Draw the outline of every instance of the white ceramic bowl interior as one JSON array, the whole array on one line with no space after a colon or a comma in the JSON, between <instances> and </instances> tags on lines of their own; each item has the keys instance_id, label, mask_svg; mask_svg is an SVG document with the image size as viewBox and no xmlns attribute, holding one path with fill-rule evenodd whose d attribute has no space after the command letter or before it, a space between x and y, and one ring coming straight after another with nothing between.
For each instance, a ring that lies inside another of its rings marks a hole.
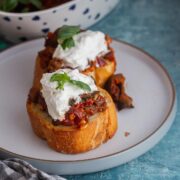
<instances>
[{"instance_id":1,"label":"white ceramic bowl interior","mask_svg":"<svg viewBox=\"0 0 180 180\"><path fill-rule=\"evenodd\" d=\"M27 13L12 13L4 12L0 11L0 34L6 39L12 42L19 42L35 38L46 35L49 31L53 31L57 28L65 24L72 25L79 25L83 28L87 28L97 22L101 19L107 14L115 7L119 0L72 0L72 1L56 7L45 10L35 12Z\"/></svg>"}]
</instances>

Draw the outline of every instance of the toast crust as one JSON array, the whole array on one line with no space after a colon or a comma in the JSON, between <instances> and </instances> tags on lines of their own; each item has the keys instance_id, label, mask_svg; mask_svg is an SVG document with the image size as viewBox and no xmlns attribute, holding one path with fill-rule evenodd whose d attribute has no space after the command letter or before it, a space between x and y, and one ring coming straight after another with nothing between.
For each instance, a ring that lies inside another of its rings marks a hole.
<instances>
[{"instance_id":1,"label":"toast crust","mask_svg":"<svg viewBox=\"0 0 180 180\"><path fill-rule=\"evenodd\" d=\"M74 126L54 126L51 121L51 117L45 112L41 111L38 105L28 100L26 105L30 120L32 128L36 135L43 139L45 139L50 147L59 152L73 154L85 152L93 149L105 142L109 139L113 137L117 129L117 116L115 106L110 95L103 89L99 88L104 97L106 98L108 107L105 111L98 113L91 117L89 121L86 125L81 128L78 128Z\"/></svg>"}]
</instances>

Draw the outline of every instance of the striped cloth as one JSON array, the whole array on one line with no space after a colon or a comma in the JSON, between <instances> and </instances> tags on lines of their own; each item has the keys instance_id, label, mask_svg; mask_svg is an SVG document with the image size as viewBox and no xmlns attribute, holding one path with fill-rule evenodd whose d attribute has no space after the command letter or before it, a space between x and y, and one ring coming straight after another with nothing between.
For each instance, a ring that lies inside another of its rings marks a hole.
<instances>
[{"instance_id":1,"label":"striped cloth","mask_svg":"<svg viewBox=\"0 0 180 180\"><path fill-rule=\"evenodd\" d=\"M0 180L65 180L65 179L59 176L53 175L49 175L46 173L37 169L25 161L16 158L13 158L1 161L0 162Z\"/></svg>"}]
</instances>

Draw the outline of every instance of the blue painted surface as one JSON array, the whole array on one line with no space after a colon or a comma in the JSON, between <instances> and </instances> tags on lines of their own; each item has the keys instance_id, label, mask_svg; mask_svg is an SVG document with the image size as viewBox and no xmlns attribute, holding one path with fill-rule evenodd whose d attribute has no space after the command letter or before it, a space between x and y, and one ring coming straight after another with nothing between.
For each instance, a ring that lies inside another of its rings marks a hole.
<instances>
[{"instance_id":1,"label":"blue painted surface","mask_svg":"<svg viewBox=\"0 0 180 180\"><path fill-rule=\"evenodd\" d=\"M94 30L100 30L111 35L111 36L125 41L144 49L158 59L166 68L169 72L176 86L178 102L180 99L180 0L120 0L120 2L116 8L110 14L97 24L90 28ZM176 180L180 179L180 110L178 109L175 121L170 130L160 143L153 148L153 149L142 156L128 163L115 168L100 172L85 175L65 176L68 180L94 180L98 179L103 180L119 179L132 180L149 180L153 179L163 180L167 180L171 179ZM8 44L0 39L0 49L6 48Z\"/></svg>"},{"instance_id":2,"label":"blue painted surface","mask_svg":"<svg viewBox=\"0 0 180 180\"><path fill-rule=\"evenodd\" d=\"M180 101L180 0L120 0L120 2L116 8L110 14L97 24L90 28L94 30L100 30L111 35L113 37L130 43L144 49L158 59L166 68L174 81L176 88L178 101ZM142 156L128 163L112 169L92 174L72 176L64 176L70 180L109 180L113 179L124 180L172 180L180 180L180 111L178 107L178 110L175 121L170 130L160 143L151 150Z\"/></svg>"}]
</instances>

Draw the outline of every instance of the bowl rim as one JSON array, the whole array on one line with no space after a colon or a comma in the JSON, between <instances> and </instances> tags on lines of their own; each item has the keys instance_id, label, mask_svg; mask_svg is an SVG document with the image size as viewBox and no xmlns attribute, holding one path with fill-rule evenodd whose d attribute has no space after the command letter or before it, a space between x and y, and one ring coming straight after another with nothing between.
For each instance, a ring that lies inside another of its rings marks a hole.
<instances>
[{"instance_id":1,"label":"bowl rim","mask_svg":"<svg viewBox=\"0 0 180 180\"><path fill-rule=\"evenodd\" d=\"M72 0L70 1L57 6L43 10L36 11L30 12L20 13L12 12L8 12L0 10L0 15L9 16L13 17L12 16L16 17L23 16L23 17L26 16L36 15L43 14L54 11L55 10L64 8L73 4L77 2L77 3L82 0Z\"/></svg>"}]
</instances>

